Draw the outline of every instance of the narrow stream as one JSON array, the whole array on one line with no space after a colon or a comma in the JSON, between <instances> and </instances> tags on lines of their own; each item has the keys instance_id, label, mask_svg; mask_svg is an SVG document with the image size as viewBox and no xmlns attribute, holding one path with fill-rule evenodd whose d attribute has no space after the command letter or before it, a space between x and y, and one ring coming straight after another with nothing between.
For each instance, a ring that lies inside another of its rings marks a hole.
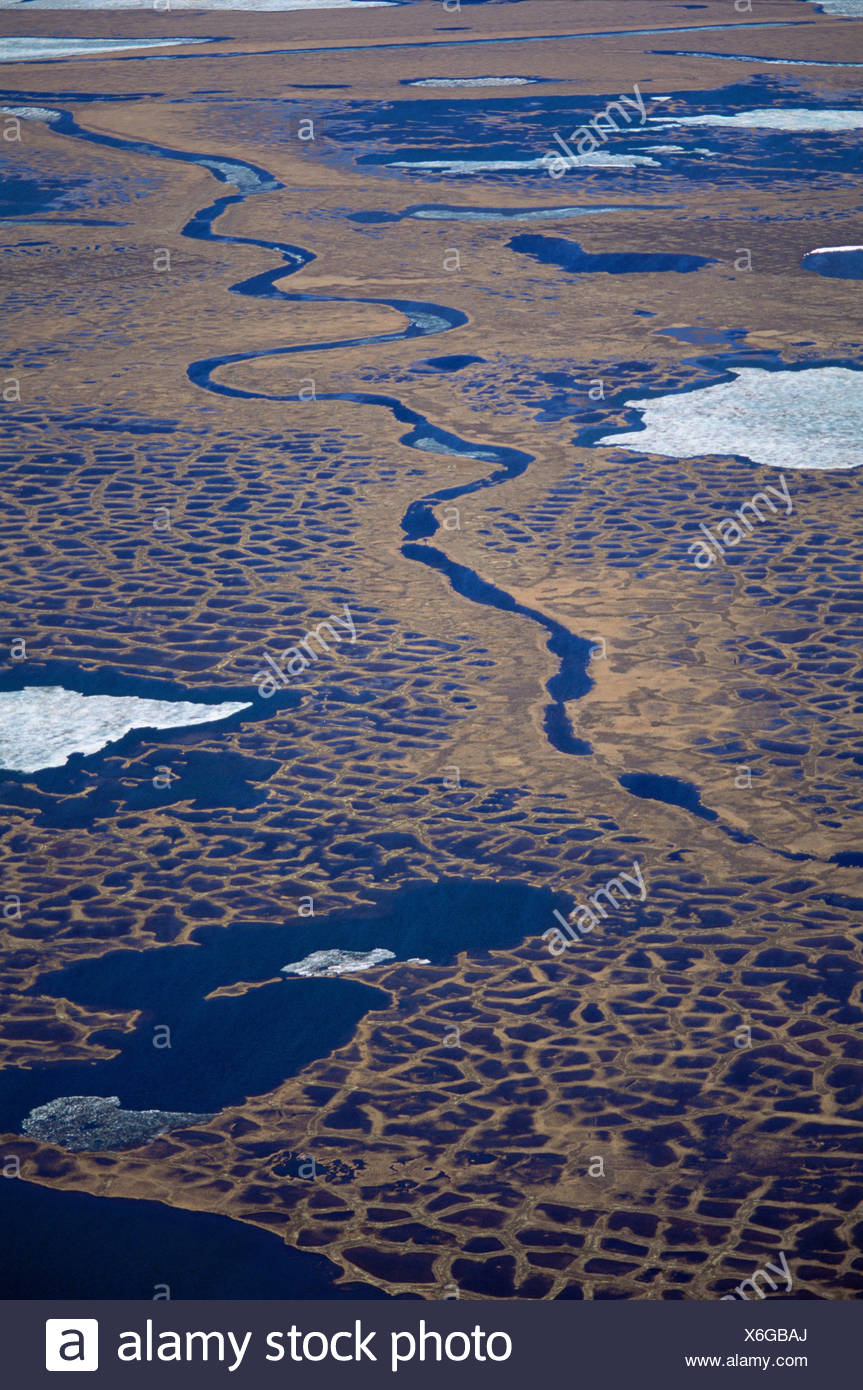
<instances>
[{"instance_id":1,"label":"narrow stream","mask_svg":"<svg viewBox=\"0 0 863 1390\"><path fill-rule=\"evenodd\" d=\"M264 169L238 159L173 150L157 144L91 132L80 126L68 111L40 108L40 114L57 132L97 145L199 165L221 182L234 184L240 191L222 197L192 215L181 233L189 239L263 248L280 257L280 265L230 286L231 293L289 303L339 303L384 306L401 312L409 321L404 329L388 333L224 355L192 362L187 370L190 380L201 388L226 397L299 403L300 394L270 395L229 386L215 379L217 371L227 366L256 359L387 343L437 335L468 323L467 315L448 306L420 301L288 292L277 287L277 282L301 271L316 258L312 251L284 242L218 233L214 225L229 207L244 203L249 196L282 190L283 185ZM593 685L587 672L592 644L540 612L517 602L512 596L426 542L440 530L433 507L499 484L524 473L535 456L517 449L467 441L435 425L396 396L365 392L335 392L316 395L317 401L340 401L385 407L397 422L408 427L399 442L421 451L492 463L495 470L485 477L424 496L410 505L402 521L404 557L444 574L455 592L472 602L525 617L548 632L547 648L560 662L558 673L546 683L550 701L544 713L544 729L550 744L560 752L577 755L590 754L590 744L574 735L565 703L584 694Z\"/></svg>"}]
</instances>

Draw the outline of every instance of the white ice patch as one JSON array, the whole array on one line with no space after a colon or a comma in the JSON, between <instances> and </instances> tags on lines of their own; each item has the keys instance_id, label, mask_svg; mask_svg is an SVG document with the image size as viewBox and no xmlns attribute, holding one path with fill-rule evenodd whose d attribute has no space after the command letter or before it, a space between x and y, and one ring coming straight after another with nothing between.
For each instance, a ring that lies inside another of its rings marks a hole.
<instances>
[{"instance_id":1,"label":"white ice patch","mask_svg":"<svg viewBox=\"0 0 863 1390\"><path fill-rule=\"evenodd\" d=\"M681 459L720 455L738 456L769 467L804 470L846 470L863 466L863 372L846 368L826 367L784 372L753 368L734 368L734 381L682 394L625 402L628 409L642 410L645 429L633 433L606 435L598 444Z\"/></svg>"},{"instance_id":2,"label":"white ice patch","mask_svg":"<svg viewBox=\"0 0 863 1390\"><path fill-rule=\"evenodd\" d=\"M388 167L427 170L444 174L479 173L485 172L547 170L549 161L547 157L512 160L463 160L448 158L425 161L393 161ZM601 168L624 167L630 168L641 165L658 167L658 161L648 157L633 154L615 155L608 153L597 152L574 157L568 160L569 167Z\"/></svg>"},{"instance_id":3,"label":"white ice patch","mask_svg":"<svg viewBox=\"0 0 863 1390\"><path fill-rule=\"evenodd\" d=\"M817 3L822 12L835 17L863 18L863 0L813 0L813 3Z\"/></svg>"},{"instance_id":4,"label":"white ice patch","mask_svg":"<svg viewBox=\"0 0 863 1390\"><path fill-rule=\"evenodd\" d=\"M688 156L695 155L702 155L707 156L714 155L716 152L706 147L693 147L687 148L676 145L653 145L645 147L646 152L654 154L683 154Z\"/></svg>"},{"instance_id":5,"label":"white ice patch","mask_svg":"<svg viewBox=\"0 0 863 1390\"><path fill-rule=\"evenodd\" d=\"M415 309L410 309L407 314L412 324L420 328L427 334L433 334L447 330L450 326L447 320L436 314L423 312Z\"/></svg>"},{"instance_id":6,"label":"white ice patch","mask_svg":"<svg viewBox=\"0 0 863 1390\"><path fill-rule=\"evenodd\" d=\"M407 84L411 87L426 88L462 88L528 85L534 83L535 79L514 76L508 77L450 78L437 78L419 79L411 81Z\"/></svg>"},{"instance_id":7,"label":"white ice patch","mask_svg":"<svg viewBox=\"0 0 863 1390\"><path fill-rule=\"evenodd\" d=\"M812 67L859 67L863 64L854 62L845 62L828 60L773 58L764 57L748 54L724 54L705 50L687 51L675 50L675 57L686 57L707 58L714 61L745 62L750 64L799 66Z\"/></svg>"},{"instance_id":8,"label":"white ice patch","mask_svg":"<svg viewBox=\"0 0 863 1390\"><path fill-rule=\"evenodd\" d=\"M247 701L209 704L119 696L84 695L55 685L0 693L0 767L11 771L27 773L64 766L74 753L92 754L121 739L133 729L165 729L186 727L224 719L251 706Z\"/></svg>"},{"instance_id":9,"label":"white ice patch","mask_svg":"<svg viewBox=\"0 0 863 1390\"><path fill-rule=\"evenodd\" d=\"M414 439L412 447L416 449L448 457L463 458L470 458L486 462L495 462L495 458L487 452L478 450L460 449L452 447L445 442L432 437Z\"/></svg>"},{"instance_id":10,"label":"white ice patch","mask_svg":"<svg viewBox=\"0 0 863 1390\"><path fill-rule=\"evenodd\" d=\"M259 192L268 190L276 187L275 181L269 178L264 178L253 169L247 166L237 164L232 161L214 158L202 157L196 162L222 175L225 180L233 184L240 189L247 192Z\"/></svg>"},{"instance_id":11,"label":"white ice patch","mask_svg":"<svg viewBox=\"0 0 863 1390\"><path fill-rule=\"evenodd\" d=\"M808 253L807 256L828 255L839 253L848 253L863 252L863 245L850 246L824 247L815 249Z\"/></svg>"},{"instance_id":12,"label":"white ice patch","mask_svg":"<svg viewBox=\"0 0 863 1390\"><path fill-rule=\"evenodd\" d=\"M50 122L60 119L62 113L51 109L32 106L5 106L0 106L0 114L14 116L28 120L40 120Z\"/></svg>"},{"instance_id":13,"label":"white ice patch","mask_svg":"<svg viewBox=\"0 0 863 1390\"><path fill-rule=\"evenodd\" d=\"M157 48L211 42L205 38L155 38L151 39L71 38L49 38L22 36L5 36L0 39L0 62L18 62L51 60L73 56L104 55L117 51ZM0 0L0 8L4 7Z\"/></svg>"},{"instance_id":14,"label":"white ice patch","mask_svg":"<svg viewBox=\"0 0 863 1390\"><path fill-rule=\"evenodd\" d=\"M385 948L375 948L368 952L350 951L332 948L313 952L301 960L282 967L281 973L306 977L334 976L368 970L396 959L395 953ZM430 964L428 960L411 958L407 964Z\"/></svg>"},{"instance_id":15,"label":"white ice patch","mask_svg":"<svg viewBox=\"0 0 863 1390\"><path fill-rule=\"evenodd\" d=\"M837 133L863 129L863 111L834 109L801 108L760 108L728 115L713 113L690 116L649 117L650 122L656 127L702 126L789 131L798 133L821 132Z\"/></svg>"},{"instance_id":16,"label":"white ice patch","mask_svg":"<svg viewBox=\"0 0 863 1390\"><path fill-rule=\"evenodd\" d=\"M535 221L614 213L628 210L626 206L610 206L577 207L570 206L544 209L525 210L517 212L502 212L494 210L472 209L468 210L446 209L423 209L409 214L412 218L421 220L456 221Z\"/></svg>"}]
</instances>

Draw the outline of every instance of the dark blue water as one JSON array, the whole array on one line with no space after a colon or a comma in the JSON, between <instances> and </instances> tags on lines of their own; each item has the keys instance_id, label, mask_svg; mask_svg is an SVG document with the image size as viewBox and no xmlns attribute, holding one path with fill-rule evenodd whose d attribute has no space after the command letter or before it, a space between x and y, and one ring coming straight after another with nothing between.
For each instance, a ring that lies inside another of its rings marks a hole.
<instances>
[{"instance_id":1,"label":"dark blue water","mask_svg":"<svg viewBox=\"0 0 863 1390\"><path fill-rule=\"evenodd\" d=\"M452 373L457 372L470 365L484 363L485 359L478 356L466 355L450 355L427 359L415 365L413 370L418 370L422 368L428 368L435 372L442 373Z\"/></svg>"},{"instance_id":2,"label":"dark blue water","mask_svg":"<svg viewBox=\"0 0 863 1390\"><path fill-rule=\"evenodd\" d=\"M569 896L521 884L446 880L417 884L380 897L377 909L269 924L200 927L192 944L142 950L121 949L40 976L32 992L70 1000L89 1009L143 1011L133 1034L107 1029L94 1040L121 1051L112 1060L0 1071L0 1132L15 1133L31 1109L64 1095L118 1095L123 1108L213 1112L276 1088L284 1079L348 1042L366 1012L389 1005L390 995L355 978L277 978L282 967L321 949L368 951L379 946L394 952L399 961L418 956L439 964L451 962L457 952L501 949L542 933L553 920L553 909L570 910ZM242 995L208 999L210 992L237 982L269 981ZM153 1047L154 1027L169 1027L171 1047Z\"/></svg>"},{"instance_id":3,"label":"dark blue water","mask_svg":"<svg viewBox=\"0 0 863 1390\"><path fill-rule=\"evenodd\" d=\"M0 1179L0 1229L3 1233L4 1257L0 1264L0 1299L153 1299L159 1286L169 1286L171 1299L381 1299L387 1296L371 1284L334 1284L339 1270L326 1257L286 1246L278 1235L216 1215L169 1207L156 1202L96 1197L10 1179Z\"/></svg>"},{"instance_id":4,"label":"dark blue water","mask_svg":"<svg viewBox=\"0 0 863 1390\"><path fill-rule=\"evenodd\" d=\"M73 190L84 186L86 180L80 179L39 179L0 171L0 215L4 218L14 215L29 218L34 214L45 212L58 205L61 199Z\"/></svg>"},{"instance_id":5,"label":"dark blue water","mask_svg":"<svg viewBox=\"0 0 863 1390\"><path fill-rule=\"evenodd\" d=\"M561 238L532 234L521 234L511 239L508 244L511 249L531 257L542 264L554 266L577 274L592 273L627 274L665 272L691 273L706 265L718 263L713 258L696 255L671 253L591 253L584 251L578 243Z\"/></svg>"},{"instance_id":6,"label":"dark blue water","mask_svg":"<svg viewBox=\"0 0 863 1390\"><path fill-rule=\"evenodd\" d=\"M811 183L813 179L834 180L862 170L859 142L853 131L834 133L655 124L655 117L664 120L714 113L726 116L761 107L777 109L824 108L858 109L856 94L839 92L813 94L789 91L786 78L761 74L724 87L679 93L659 107L643 92L646 120L636 106L627 107L608 148L617 154L645 155L655 162L648 168L579 169L579 186L587 179L593 195L599 185L610 203L618 203L625 183L628 194L634 178L641 193L647 181L663 200L677 202L696 184L773 187L778 179ZM557 151L555 132L566 141L574 130L589 123L620 92L573 97L520 88L518 96L486 93L474 98L435 95L382 105L348 100L327 116L327 137L336 148L324 158L395 170L401 178L440 180L441 169L403 168L404 163L512 160L527 162ZM525 165L517 171L520 185L549 189L547 168ZM513 172L505 170L482 170L482 180L512 187ZM673 143L679 152L663 155L650 151L658 143ZM568 183L563 178L555 183L555 194L564 200ZM272 138L279 139L279 128L272 114ZM715 156L704 158L705 143ZM631 85L624 94L634 100Z\"/></svg>"},{"instance_id":7,"label":"dark blue water","mask_svg":"<svg viewBox=\"0 0 863 1390\"><path fill-rule=\"evenodd\" d=\"M810 254L804 257L802 262L803 268L827 278L858 280L863 279L863 248L830 250L827 254L814 255Z\"/></svg>"},{"instance_id":8,"label":"dark blue water","mask_svg":"<svg viewBox=\"0 0 863 1390\"><path fill-rule=\"evenodd\" d=\"M638 798L655 800L684 809L704 820L713 821L718 820L717 813L701 804L699 789L693 784L681 779L652 773L636 773L621 775L620 784Z\"/></svg>"},{"instance_id":9,"label":"dark blue water","mask_svg":"<svg viewBox=\"0 0 863 1390\"><path fill-rule=\"evenodd\" d=\"M92 963L100 968L40 977L39 992L111 1009L140 1008L144 1012L132 1035L106 1029L94 1041L122 1049L118 1056L106 1062L67 1063L0 1074L0 1132L19 1132L29 1110L65 1095L119 1096L122 1109L214 1113L254 1095L266 1094L310 1063L349 1042L360 1019L372 1008L383 1008L390 1002L388 994L350 979L277 980L241 996L204 1000L200 978L214 952L198 947L201 967L194 956L195 948L174 945L145 952L119 951ZM284 941L291 933L283 928L280 957L271 974L294 958L294 948ZM170 1046L153 1046L154 1028L165 1025L170 1029ZM238 962L236 979L257 978L261 971L253 959L249 968ZM227 970L210 972L228 984ZM233 932L211 929L227 936Z\"/></svg>"}]
</instances>

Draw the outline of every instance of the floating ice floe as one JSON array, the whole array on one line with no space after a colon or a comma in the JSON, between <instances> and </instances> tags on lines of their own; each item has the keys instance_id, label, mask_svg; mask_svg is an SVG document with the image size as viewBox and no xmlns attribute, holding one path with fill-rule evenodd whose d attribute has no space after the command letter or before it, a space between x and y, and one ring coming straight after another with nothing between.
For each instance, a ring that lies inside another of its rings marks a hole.
<instances>
[{"instance_id":1,"label":"floating ice floe","mask_svg":"<svg viewBox=\"0 0 863 1390\"><path fill-rule=\"evenodd\" d=\"M568 206L553 208L513 210L485 209L476 208L468 209L420 209L408 214L413 218L421 220L462 221L537 221L612 213L630 210L625 206L610 205L606 206L572 207Z\"/></svg>"},{"instance_id":2,"label":"floating ice floe","mask_svg":"<svg viewBox=\"0 0 863 1390\"><path fill-rule=\"evenodd\" d=\"M325 976L333 976L367 970L396 959L395 953L385 948L375 948L368 952L328 949L313 952L301 960L282 967L281 973L306 977ZM425 965L431 963L426 959L412 958L405 963Z\"/></svg>"},{"instance_id":3,"label":"floating ice floe","mask_svg":"<svg viewBox=\"0 0 863 1390\"><path fill-rule=\"evenodd\" d=\"M388 167L425 170L446 174L472 174L485 172L547 170L549 165L546 158L530 158L511 160L442 158L433 160L415 161L404 160L392 161ZM596 152L573 157L567 161L570 167L600 168L632 168L640 165L658 167L658 161L647 156L632 154L613 155L609 153Z\"/></svg>"},{"instance_id":4,"label":"floating ice floe","mask_svg":"<svg viewBox=\"0 0 863 1390\"><path fill-rule=\"evenodd\" d=\"M863 0L812 0L812 3L816 3L822 12L835 17L863 18Z\"/></svg>"},{"instance_id":5,"label":"floating ice floe","mask_svg":"<svg viewBox=\"0 0 863 1390\"><path fill-rule=\"evenodd\" d=\"M6 115L15 116L21 119L34 120L40 120L50 122L60 119L62 112L46 108L33 106L5 106L0 106L0 115Z\"/></svg>"},{"instance_id":6,"label":"floating ice floe","mask_svg":"<svg viewBox=\"0 0 863 1390\"><path fill-rule=\"evenodd\" d=\"M688 116L649 117L651 124L659 128L690 126L724 127L786 131L801 133L839 133L863 128L863 110L800 107L796 108L760 108L728 115L710 113Z\"/></svg>"},{"instance_id":7,"label":"floating ice floe","mask_svg":"<svg viewBox=\"0 0 863 1390\"><path fill-rule=\"evenodd\" d=\"M275 179L257 171L251 166L213 157L201 157L196 162L209 169L217 176L246 192L255 192L272 191L280 187Z\"/></svg>"},{"instance_id":8,"label":"floating ice floe","mask_svg":"<svg viewBox=\"0 0 863 1390\"><path fill-rule=\"evenodd\" d=\"M57 686L45 686L0 693L0 768L25 773L64 766L73 753L92 754L121 739L133 729L165 729L186 727L224 719L251 706L247 701L211 704L158 700L128 696L85 695Z\"/></svg>"},{"instance_id":9,"label":"floating ice floe","mask_svg":"<svg viewBox=\"0 0 863 1390\"><path fill-rule=\"evenodd\" d=\"M505 77L447 78L429 78L412 80L405 84L411 87L426 88L496 87L503 86L528 85L534 83L536 79L515 76Z\"/></svg>"},{"instance_id":10,"label":"floating ice floe","mask_svg":"<svg viewBox=\"0 0 863 1390\"><path fill-rule=\"evenodd\" d=\"M26 36L5 36L0 39L0 62L46 61L75 56L99 55L104 56L112 52L206 43L213 42L208 38L159 38L139 39L30 37ZM27 8L33 8L32 2ZM4 7L0 0L0 8Z\"/></svg>"},{"instance_id":11,"label":"floating ice floe","mask_svg":"<svg viewBox=\"0 0 863 1390\"><path fill-rule=\"evenodd\" d=\"M706 156L715 154L716 152L706 147L690 147L688 148L677 145L652 145L645 147L646 152L654 154L678 154L693 155L697 154Z\"/></svg>"},{"instance_id":12,"label":"floating ice floe","mask_svg":"<svg viewBox=\"0 0 863 1390\"><path fill-rule=\"evenodd\" d=\"M121 1109L119 1097L69 1096L60 1098L33 1109L22 1124L22 1134L73 1151L92 1151L133 1147L147 1142L171 1129L207 1122L214 1118L214 1114L152 1110L135 1111Z\"/></svg>"},{"instance_id":13,"label":"floating ice floe","mask_svg":"<svg viewBox=\"0 0 863 1390\"><path fill-rule=\"evenodd\" d=\"M755 463L783 469L846 470L863 466L863 372L846 368L826 367L792 371L772 371L755 368L733 368L733 381L689 392L625 402L627 409L643 411L644 429L626 434L610 434L597 441L601 445L683 459L720 455L743 457Z\"/></svg>"},{"instance_id":14,"label":"floating ice floe","mask_svg":"<svg viewBox=\"0 0 863 1390\"><path fill-rule=\"evenodd\" d=\"M685 57L707 58L713 61L742 62L754 64L781 66L827 67L831 68L852 67L861 67L863 63L808 59L773 58L749 54L734 54L700 50L671 50L663 52L672 56Z\"/></svg>"}]
</instances>

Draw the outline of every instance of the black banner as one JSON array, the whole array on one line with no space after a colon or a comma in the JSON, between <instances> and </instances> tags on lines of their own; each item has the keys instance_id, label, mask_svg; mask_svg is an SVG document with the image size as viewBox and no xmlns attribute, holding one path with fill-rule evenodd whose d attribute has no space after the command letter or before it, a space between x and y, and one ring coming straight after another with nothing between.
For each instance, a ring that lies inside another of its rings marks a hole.
<instances>
[{"instance_id":1,"label":"black banner","mask_svg":"<svg viewBox=\"0 0 863 1390\"><path fill-rule=\"evenodd\" d=\"M75 1371L92 1376L88 1384L110 1388L180 1386L187 1390L219 1383L240 1387L298 1387L465 1386L511 1390L539 1371L563 1379L566 1385L622 1385L631 1376L650 1386L694 1387L700 1384L736 1383L739 1372L805 1387L847 1374L857 1364L863 1320L855 1302L788 1301L644 1302L488 1303L480 1301L361 1303L198 1302L6 1303L0 1312L4 1351L4 1382L17 1390L50 1385L56 1372Z\"/></svg>"}]
</instances>

